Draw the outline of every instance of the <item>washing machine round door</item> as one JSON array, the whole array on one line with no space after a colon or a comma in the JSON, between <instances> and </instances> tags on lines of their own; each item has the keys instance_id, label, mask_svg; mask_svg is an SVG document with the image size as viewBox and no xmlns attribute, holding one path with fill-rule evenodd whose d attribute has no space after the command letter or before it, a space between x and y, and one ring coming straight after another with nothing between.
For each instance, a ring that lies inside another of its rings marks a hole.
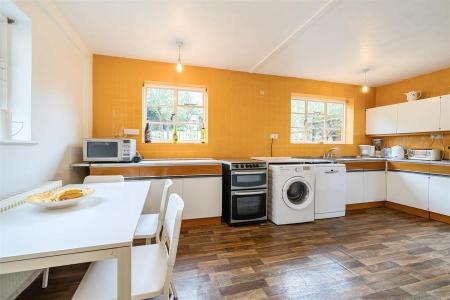
<instances>
[{"instance_id":1,"label":"washing machine round door","mask_svg":"<svg viewBox=\"0 0 450 300\"><path fill-rule=\"evenodd\" d=\"M283 199L286 205L293 209L297 210L301 210L305 208L310 205L313 200L313 195L311 187L309 183L305 181L304 177L294 177L285 182L283 189Z\"/></svg>"}]
</instances>

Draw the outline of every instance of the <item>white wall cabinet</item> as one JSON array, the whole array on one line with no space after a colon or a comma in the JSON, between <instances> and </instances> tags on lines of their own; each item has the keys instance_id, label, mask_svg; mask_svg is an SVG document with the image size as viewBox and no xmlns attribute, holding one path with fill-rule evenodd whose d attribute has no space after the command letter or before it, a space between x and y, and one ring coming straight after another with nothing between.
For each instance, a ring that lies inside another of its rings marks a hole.
<instances>
[{"instance_id":1,"label":"white wall cabinet","mask_svg":"<svg viewBox=\"0 0 450 300\"><path fill-rule=\"evenodd\" d=\"M364 171L364 202L369 202L382 201L386 200L386 171Z\"/></svg>"},{"instance_id":2,"label":"white wall cabinet","mask_svg":"<svg viewBox=\"0 0 450 300\"><path fill-rule=\"evenodd\" d=\"M428 210L428 202L429 176L424 174L419 174L403 172L399 172L389 171L387 175L387 200L396 203L425 210Z\"/></svg>"},{"instance_id":3,"label":"white wall cabinet","mask_svg":"<svg viewBox=\"0 0 450 300\"><path fill-rule=\"evenodd\" d=\"M445 215L450 216L450 176L437 176L431 175L429 183L429 211Z\"/></svg>"},{"instance_id":4,"label":"white wall cabinet","mask_svg":"<svg viewBox=\"0 0 450 300\"><path fill-rule=\"evenodd\" d=\"M369 202L382 201L386 200L386 175L385 171L357 171L355 172L347 172L347 204L365 203Z\"/></svg>"},{"instance_id":5,"label":"white wall cabinet","mask_svg":"<svg viewBox=\"0 0 450 300\"><path fill-rule=\"evenodd\" d=\"M185 203L185 207L183 213L183 219L191 219L221 216L222 210L222 177L195 177L191 178L172 178L173 184L168 193L177 193L182 197ZM152 182L150 190L148 203L144 209L144 212L149 213L158 213L159 211L162 192L165 179L151 179Z\"/></svg>"},{"instance_id":6,"label":"white wall cabinet","mask_svg":"<svg viewBox=\"0 0 450 300\"><path fill-rule=\"evenodd\" d=\"M426 99L398 104L398 110L397 133L403 133L426 132L439 131L440 111L440 96Z\"/></svg>"},{"instance_id":7,"label":"white wall cabinet","mask_svg":"<svg viewBox=\"0 0 450 300\"><path fill-rule=\"evenodd\" d=\"M440 131L450 131L450 95L444 95L446 96L441 96L441 101L440 105L441 105L440 109L441 113L440 116L440 123L439 127Z\"/></svg>"},{"instance_id":8,"label":"white wall cabinet","mask_svg":"<svg viewBox=\"0 0 450 300\"><path fill-rule=\"evenodd\" d=\"M366 110L366 134L370 135L379 134L391 134L396 133L397 125L397 121L398 105L389 105L385 106L382 106L369 109Z\"/></svg>"},{"instance_id":9,"label":"white wall cabinet","mask_svg":"<svg viewBox=\"0 0 450 300\"><path fill-rule=\"evenodd\" d=\"M347 184L346 183L347 188L346 199L347 199L346 203L349 204L361 203L364 202L364 176L363 171L359 172L347 172L346 174Z\"/></svg>"}]
</instances>

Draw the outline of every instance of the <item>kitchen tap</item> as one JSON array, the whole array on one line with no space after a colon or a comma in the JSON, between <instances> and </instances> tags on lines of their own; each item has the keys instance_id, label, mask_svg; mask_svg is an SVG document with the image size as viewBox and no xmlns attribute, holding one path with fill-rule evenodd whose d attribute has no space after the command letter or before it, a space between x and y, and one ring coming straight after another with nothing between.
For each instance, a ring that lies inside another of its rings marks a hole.
<instances>
[{"instance_id":1,"label":"kitchen tap","mask_svg":"<svg viewBox=\"0 0 450 300\"><path fill-rule=\"evenodd\" d=\"M336 158L336 152L340 151L339 150L339 148L335 147L332 148L326 152L323 156L324 159L332 159Z\"/></svg>"}]
</instances>

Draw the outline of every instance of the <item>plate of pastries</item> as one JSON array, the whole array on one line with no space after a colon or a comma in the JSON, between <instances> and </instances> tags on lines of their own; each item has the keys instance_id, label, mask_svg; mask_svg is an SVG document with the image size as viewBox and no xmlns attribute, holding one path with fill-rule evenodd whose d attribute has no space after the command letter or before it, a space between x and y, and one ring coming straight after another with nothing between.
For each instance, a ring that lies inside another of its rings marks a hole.
<instances>
[{"instance_id":1,"label":"plate of pastries","mask_svg":"<svg viewBox=\"0 0 450 300\"><path fill-rule=\"evenodd\" d=\"M88 198L94 193L94 189L90 188L64 188L59 190L43 192L31 195L26 198L26 202L36 205L41 206L48 208L61 208L75 205L84 200Z\"/></svg>"}]
</instances>

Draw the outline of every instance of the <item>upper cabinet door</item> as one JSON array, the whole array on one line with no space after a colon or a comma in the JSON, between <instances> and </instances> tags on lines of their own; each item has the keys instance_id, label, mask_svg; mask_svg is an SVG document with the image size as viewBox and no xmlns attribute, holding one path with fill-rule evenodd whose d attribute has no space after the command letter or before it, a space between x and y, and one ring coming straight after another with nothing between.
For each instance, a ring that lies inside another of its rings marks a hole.
<instances>
[{"instance_id":1,"label":"upper cabinet door","mask_svg":"<svg viewBox=\"0 0 450 300\"><path fill-rule=\"evenodd\" d=\"M396 133L397 121L397 115L398 105L386 105L388 106L383 106L372 108L366 110L366 134L370 135L379 134L391 134Z\"/></svg>"},{"instance_id":2,"label":"upper cabinet door","mask_svg":"<svg viewBox=\"0 0 450 300\"><path fill-rule=\"evenodd\" d=\"M432 98L398 104L398 116L397 133L413 133L426 132L439 131L440 113L440 97L434 97Z\"/></svg>"},{"instance_id":3,"label":"upper cabinet door","mask_svg":"<svg viewBox=\"0 0 450 300\"><path fill-rule=\"evenodd\" d=\"M450 131L450 95L445 95L440 97L441 99L441 104L440 102L441 107L440 124L440 131Z\"/></svg>"}]
</instances>

